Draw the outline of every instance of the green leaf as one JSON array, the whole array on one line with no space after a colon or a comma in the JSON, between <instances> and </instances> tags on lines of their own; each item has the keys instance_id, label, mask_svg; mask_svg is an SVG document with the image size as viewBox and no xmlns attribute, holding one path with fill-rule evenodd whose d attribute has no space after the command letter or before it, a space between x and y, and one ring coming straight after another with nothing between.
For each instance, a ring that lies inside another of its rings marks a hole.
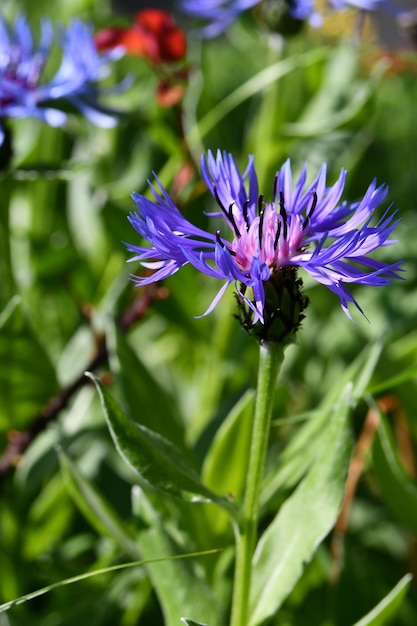
<instances>
[{"instance_id":1,"label":"green leaf","mask_svg":"<svg viewBox=\"0 0 417 626\"><path fill-rule=\"evenodd\" d=\"M206 626L206 625L199 622L197 622L188 618L181 618L181 621L188 626Z\"/></svg>"},{"instance_id":2,"label":"green leaf","mask_svg":"<svg viewBox=\"0 0 417 626\"><path fill-rule=\"evenodd\" d=\"M168 557L176 557L178 550L178 546L168 532L166 523L155 509L146 495L140 488L134 487L133 496L135 512L139 518L141 530L138 534L138 542L141 552L149 562L147 568L154 589L158 597L164 616L164 626L178 626L182 615L198 615L208 624L221 624L224 620L223 610L203 574L205 568L196 566L194 561L177 560L166 558L163 563L157 562L152 562L155 557L162 554ZM219 551L213 549L213 554Z\"/></svg>"},{"instance_id":3,"label":"green leaf","mask_svg":"<svg viewBox=\"0 0 417 626\"><path fill-rule=\"evenodd\" d=\"M103 265L103 261L107 258L108 254L104 229L100 213L97 209L97 201L93 196L94 185L91 170L84 169L79 171L76 177L72 177L68 182L67 203L67 209L68 223L75 246L82 255L87 257L93 266L99 271ZM79 140L74 147L73 157L76 161L83 158L88 152L88 147L84 141Z\"/></svg>"},{"instance_id":4,"label":"green leaf","mask_svg":"<svg viewBox=\"0 0 417 626\"><path fill-rule=\"evenodd\" d=\"M353 383L352 394L352 402L356 402L363 398L366 393L382 351L384 342L384 337L380 337L377 341L371 343L364 348L357 357L346 369L338 384L332 387L323 402L323 406L333 405L339 401L345 387L351 382Z\"/></svg>"},{"instance_id":5,"label":"green leaf","mask_svg":"<svg viewBox=\"0 0 417 626\"><path fill-rule=\"evenodd\" d=\"M296 123L289 123L285 125L284 132L288 134L302 137L313 136L323 133L327 134L346 123L360 112L374 92L375 86L382 76L383 65L376 66L369 79L360 81L357 77L358 57L357 49L344 41L329 57L329 61L322 85L314 97L308 104L302 115Z\"/></svg>"},{"instance_id":6,"label":"green leaf","mask_svg":"<svg viewBox=\"0 0 417 626\"><path fill-rule=\"evenodd\" d=\"M332 54L328 55L327 65L323 73L323 79L319 89L316 92L314 97L310 99L298 121L302 124L318 125L323 124L323 114L327 118L338 109L349 91L356 76L358 64L358 52L356 48L349 43L342 41L341 45L333 49Z\"/></svg>"},{"instance_id":7,"label":"green leaf","mask_svg":"<svg viewBox=\"0 0 417 626\"><path fill-rule=\"evenodd\" d=\"M36 417L43 406L57 391L58 386L54 369L46 352L36 335L22 307L20 297L14 297L0 315L0 396L2 400L0 404L0 428L21 428Z\"/></svg>"},{"instance_id":8,"label":"green leaf","mask_svg":"<svg viewBox=\"0 0 417 626\"><path fill-rule=\"evenodd\" d=\"M351 383L346 389L333 413L331 420L322 436L322 445L317 452L317 458L309 473L282 507L259 541L254 557L250 626L256 626L275 614L282 602L291 590L301 574L303 566L311 557L319 543L327 534L336 520L343 497L347 467L352 445L348 419L352 398L352 386Z\"/></svg>"},{"instance_id":9,"label":"green leaf","mask_svg":"<svg viewBox=\"0 0 417 626\"><path fill-rule=\"evenodd\" d=\"M262 510L270 505L277 493L283 489L291 489L299 482L306 473L308 469L317 457L317 451L321 445L321 436L328 420L332 407L325 407L311 413L307 422L299 428L283 451L277 463L276 468L266 476L261 494L260 503Z\"/></svg>"},{"instance_id":10,"label":"green leaf","mask_svg":"<svg viewBox=\"0 0 417 626\"><path fill-rule=\"evenodd\" d=\"M204 483L216 492L225 492L232 495L234 501L240 502L243 493L245 481L245 464L241 461L248 458L251 438L255 392L248 390L232 409L216 433L203 465L202 476ZM220 515L218 511L210 509L207 514L211 532L218 534L224 533L229 526L229 518L225 515Z\"/></svg>"},{"instance_id":11,"label":"green leaf","mask_svg":"<svg viewBox=\"0 0 417 626\"><path fill-rule=\"evenodd\" d=\"M408 367L399 374L384 380L382 382L372 386L369 390L370 395L374 395L383 393L409 381L417 376L417 365L413 365Z\"/></svg>"},{"instance_id":12,"label":"green leaf","mask_svg":"<svg viewBox=\"0 0 417 626\"><path fill-rule=\"evenodd\" d=\"M208 113L194 126L190 129L187 135L187 140L191 146L195 145L205 137L225 116L229 114L241 104L248 99L260 93L284 76L303 66L308 66L321 60L327 53L328 49L323 47L310 50L307 52L282 60L267 67L255 75L221 100L217 105L212 107Z\"/></svg>"},{"instance_id":13,"label":"green leaf","mask_svg":"<svg viewBox=\"0 0 417 626\"><path fill-rule=\"evenodd\" d=\"M57 582L34 591L7 602L0 605L0 613L4 613L14 607L41 596L55 589L100 575L135 567L147 565L152 561L142 560L132 562L119 564L91 571L69 578ZM177 555L169 557L164 557L153 559L152 562L167 562L177 560L187 559L212 554L219 550L208 550L201 552Z\"/></svg>"},{"instance_id":14,"label":"green leaf","mask_svg":"<svg viewBox=\"0 0 417 626\"><path fill-rule=\"evenodd\" d=\"M52 551L60 543L70 527L73 517L73 505L63 483L62 477L58 472L48 482L44 482L30 508L25 516L25 531L22 535L22 551L27 559L34 560Z\"/></svg>"},{"instance_id":15,"label":"green leaf","mask_svg":"<svg viewBox=\"0 0 417 626\"><path fill-rule=\"evenodd\" d=\"M345 378L345 380L353 380L353 386L352 397L353 401L358 401L364 397L370 383L382 351L384 343L384 337L382 336L376 341L365 348L354 362L350 368L347 368L347 377L351 373L351 378Z\"/></svg>"},{"instance_id":16,"label":"green leaf","mask_svg":"<svg viewBox=\"0 0 417 626\"><path fill-rule=\"evenodd\" d=\"M122 391L126 400L129 414L134 420L140 410L140 421L145 427L150 427L180 447L184 447L184 440L183 425L180 420L174 401L152 375L135 353L120 330L116 325L112 325L107 332L111 368L121 383Z\"/></svg>"},{"instance_id":17,"label":"green leaf","mask_svg":"<svg viewBox=\"0 0 417 626\"><path fill-rule=\"evenodd\" d=\"M396 519L413 532L417 533L417 485L409 478L399 460L386 418L380 414L381 419L374 442L373 449L373 461L376 477L384 500Z\"/></svg>"},{"instance_id":18,"label":"green leaf","mask_svg":"<svg viewBox=\"0 0 417 626\"><path fill-rule=\"evenodd\" d=\"M139 476L141 484L166 494L191 502L216 502L228 510L233 511L232 505L224 498L218 496L204 486L195 470L186 463L181 452L171 443L158 434L145 427L130 420L123 412L104 386L92 374L86 373L94 382L98 391L106 419L114 442L118 451L122 457Z\"/></svg>"},{"instance_id":19,"label":"green leaf","mask_svg":"<svg viewBox=\"0 0 417 626\"><path fill-rule=\"evenodd\" d=\"M396 615L403 602L405 596L412 579L412 574L407 574L396 585L367 615L354 624L354 626L384 626L390 622Z\"/></svg>"},{"instance_id":20,"label":"green leaf","mask_svg":"<svg viewBox=\"0 0 417 626\"><path fill-rule=\"evenodd\" d=\"M245 474L242 470L242 459L247 459L250 446L255 393L251 390L245 393L239 400L227 416L217 431L205 460L202 473L204 482L214 490L233 494L234 499L239 499L243 492L245 481Z\"/></svg>"},{"instance_id":21,"label":"green leaf","mask_svg":"<svg viewBox=\"0 0 417 626\"><path fill-rule=\"evenodd\" d=\"M85 516L96 530L103 535L110 535L123 549L128 554L136 558L140 557L139 550L132 537L126 531L123 523L113 508L88 480L82 476L66 454L61 450L58 451L62 473L69 491L75 502Z\"/></svg>"},{"instance_id":22,"label":"green leaf","mask_svg":"<svg viewBox=\"0 0 417 626\"><path fill-rule=\"evenodd\" d=\"M338 383L332 387L318 409L308 414L308 421L300 427L283 452L275 469L266 477L261 495L261 505L263 509L269 506L278 492L283 489L292 489L305 474L317 455L317 449L320 448L323 429L331 414L336 410L341 396L345 387L352 381L352 402L359 401L364 395L368 387L382 350L382 339L364 349L346 370ZM278 427L287 421L274 420L273 426Z\"/></svg>"}]
</instances>

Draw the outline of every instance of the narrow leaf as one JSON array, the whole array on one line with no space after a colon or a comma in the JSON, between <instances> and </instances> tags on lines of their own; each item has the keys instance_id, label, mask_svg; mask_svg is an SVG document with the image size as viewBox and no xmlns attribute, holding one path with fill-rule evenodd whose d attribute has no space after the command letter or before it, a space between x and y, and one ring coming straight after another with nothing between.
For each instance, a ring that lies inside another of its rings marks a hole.
<instances>
[{"instance_id":1,"label":"narrow leaf","mask_svg":"<svg viewBox=\"0 0 417 626\"><path fill-rule=\"evenodd\" d=\"M308 421L299 428L283 451L275 467L267 476L264 481L263 489L261 494L260 503L262 508L268 507L280 490L285 489L291 489L301 480L317 457L317 451L321 445L321 436L331 413L334 408L326 407L316 411L310 415Z\"/></svg>"},{"instance_id":2,"label":"narrow leaf","mask_svg":"<svg viewBox=\"0 0 417 626\"><path fill-rule=\"evenodd\" d=\"M396 585L367 615L354 624L354 626L384 626L390 622L396 615L403 602L405 596L412 579L412 574L407 574Z\"/></svg>"},{"instance_id":3,"label":"narrow leaf","mask_svg":"<svg viewBox=\"0 0 417 626\"><path fill-rule=\"evenodd\" d=\"M367 390L378 362L384 345L384 337L382 337L369 346L368 346L360 353L359 358L354 360L353 367L356 365L356 370L351 379L354 381L354 386L352 394L352 400L357 401L363 398Z\"/></svg>"},{"instance_id":4,"label":"narrow leaf","mask_svg":"<svg viewBox=\"0 0 417 626\"><path fill-rule=\"evenodd\" d=\"M188 618L181 618L181 621L188 626L206 626L206 625Z\"/></svg>"},{"instance_id":5,"label":"narrow leaf","mask_svg":"<svg viewBox=\"0 0 417 626\"><path fill-rule=\"evenodd\" d=\"M60 587L78 582L97 576L125 569L146 565L152 562L157 562L177 560L197 557L217 553L218 549L206 551L159 558L150 560L143 560L120 564L88 572L69 578L65 579L24 595L0 605L0 613L6 612L14 607L41 596L51 591Z\"/></svg>"},{"instance_id":6,"label":"narrow leaf","mask_svg":"<svg viewBox=\"0 0 417 626\"><path fill-rule=\"evenodd\" d=\"M317 460L306 477L282 507L273 521L260 539L254 558L253 582L251 597L251 609L250 626L256 626L275 614L282 602L291 590L301 574L303 565L310 560L317 546L332 527L337 517L343 496L347 467L352 445L348 419L351 402L352 385L349 385L342 396L322 437L322 445L317 454Z\"/></svg>"},{"instance_id":7,"label":"narrow leaf","mask_svg":"<svg viewBox=\"0 0 417 626\"><path fill-rule=\"evenodd\" d=\"M364 349L345 371L336 385L333 385L329 392L324 398L319 408L309 414L306 423L300 427L283 452L275 468L266 478L261 497L261 507L265 508L269 505L280 490L293 488L305 474L317 456L317 450L321 445L322 433L327 421L337 408L344 389L352 380L352 402L358 401L365 395L382 350L383 345L382 340L379 340ZM287 422L286 420L275 420L273 425L277 427Z\"/></svg>"},{"instance_id":8,"label":"narrow leaf","mask_svg":"<svg viewBox=\"0 0 417 626\"><path fill-rule=\"evenodd\" d=\"M0 315L0 396L3 400L0 404L0 426L18 428L22 427L38 413L47 400L57 392L58 386L53 366L47 354L25 314L19 297L14 297Z\"/></svg>"},{"instance_id":9,"label":"narrow leaf","mask_svg":"<svg viewBox=\"0 0 417 626\"><path fill-rule=\"evenodd\" d=\"M248 458L250 445L255 392L248 390L232 409L216 433L210 448L206 456L203 467L202 476L205 484L215 491L220 492L225 492L231 496L235 502L241 501L244 487L246 466L243 460ZM210 530L218 536L226 532L230 527L230 520L226 514L221 514L212 507L207 510L207 522L210 526Z\"/></svg>"},{"instance_id":10,"label":"narrow leaf","mask_svg":"<svg viewBox=\"0 0 417 626\"><path fill-rule=\"evenodd\" d=\"M58 454L60 459L61 469L68 488L75 502L92 525L100 534L109 535L122 547L125 552L135 558L140 558L139 550L133 539L126 531L122 521L112 507L87 479L83 477L65 453L61 449Z\"/></svg>"},{"instance_id":11,"label":"narrow leaf","mask_svg":"<svg viewBox=\"0 0 417 626\"><path fill-rule=\"evenodd\" d=\"M173 400L169 395L153 377L130 346L126 338L116 326L112 324L107 331L108 344L110 355L110 363L112 370L120 381L124 397L128 408L128 412L132 419L136 419L138 410L140 410L140 422L146 427L150 427L180 447L184 446L184 430Z\"/></svg>"},{"instance_id":12,"label":"narrow leaf","mask_svg":"<svg viewBox=\"0 0 417 626\"><path fill-rule=\"evenodd\" d=\"M384 500L395 517L405 526L410 530L415 533L417 532L417 485L409 478L399 460L386 418L381 415L381 420L373 446L373 460L376 477Z\"/></svg>"},{"instance_id":13,"label":"narrow leaf","mask_svg":"<svg viewBox=\"0 0 417 626\"><path fill-rule=\"evenodd\" d=\"M247 391L230 412L216 433L209 451L205 459L203 470L203 479L212 489L225 491L232 494L235 499L239 499L243 492L245 477L242 460L248 458L250 445L254 399L254 391Z\"/></svg>"},{"instance_id":14,"label":"narrow leaf","mask_svg":"<svg viewBox=\"0 0 417 626\"><path fill-rule=\"evenodd\" d=\"M380 394L392 389L416 377L417 375L417 365L412 365L400 373L381 382L373 386L369 389L369 393L373 395Z\"/></svg>"},{"instance_id":15,"label":"narrow leaf","mask_svg":"<svg viewBox=\"0 0 417 626\"><path fill-rule=\"evenodd\" d=\"M130 420L123 412L104 386L92 374L86 373L96 385L110 432L116 447L121 456L139 476L141 484L172 496L191 502L216 502L232 512L233 507L226 499L218 496L204 486L195 470L186 463L180 451L170 442L158 434L145 427Z\"/></svg>"},{"instance_id":16,"label":"narrow leaf","mask_svg":"<svg viewBox=\"0 0 417 626\"><path fill-rule=\"evenodd\" d=\"M198 123L198 124L190 129L187 135L187 139L190 145L194 145L205 136L227 115L231 112L243 102L253 96L258 94L277 81L282 77L301 67L310 65L316 63L322 59L328 52L326 48L319 48L285 59L273 64L256 74L235 90L222 99L220 103L210 109L210 110Z\"/></svg>"},{"instance_id":17,"label":"narrow leaf","mask_svg":"<svg viewBox=\"0 0 417 626\"><path fill-rule=\"evenodd\" d=\"M175 556L178 550L178 546L167 530L165 521L161 517L143 491L136 487L133 492L135 501L135 507L141 529L137 538L141 553L150 561L147 570L153 587L158 597L164 616L164 626L178 626L182 615L197 615L208 624L223 624L223 610L203 574L204 570L201 566L196 568L195 563L190 561L166 560L162 563L150 562L157 555Z\"/></svg>"}]
</instances>

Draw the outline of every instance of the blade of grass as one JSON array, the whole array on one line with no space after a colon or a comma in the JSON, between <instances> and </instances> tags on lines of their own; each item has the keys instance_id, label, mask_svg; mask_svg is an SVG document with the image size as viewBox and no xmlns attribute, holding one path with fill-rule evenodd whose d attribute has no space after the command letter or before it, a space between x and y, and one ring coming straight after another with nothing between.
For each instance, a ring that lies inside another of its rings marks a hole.
<instances>
[{"instance_id":1,"label":"blade of grass","mask_svg":"<svg viewBox=\"0 0 417 626\"><path fill-rule=\"evenodd\" d=\"M19 605L45 594L60 587L82 581L95 576L105 574L116 571L148 564L170 560L176 560L203 556L213 554L222 550L219 548L209 550L160 558L136 561L114 565L109 567L96 570L65 579L24 595L14 600L4 603L0 605L0 613L6 612L15 606Z\"/></svg>"}]
</instances>

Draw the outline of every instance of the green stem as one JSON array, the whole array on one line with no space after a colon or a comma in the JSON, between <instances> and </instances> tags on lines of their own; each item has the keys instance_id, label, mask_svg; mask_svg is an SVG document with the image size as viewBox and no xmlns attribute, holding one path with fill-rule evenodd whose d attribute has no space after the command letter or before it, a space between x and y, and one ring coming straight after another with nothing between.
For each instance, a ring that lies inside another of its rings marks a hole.
<instances>
[{"instance_id":1,"label":"green stem","mask_svg":"<svg viewBox=\"0 0 417 626\"><path fill-rule=\"evenodd\" d=\"M283 348L280 344L264 342L260 346L257 393L252 430L252 436L241 521L236 530L236 560L231 622L231 626L247 626L249 615L249 604L253 554L255 549L259 508L259 498L263 476L267 446L269 436L272 408L277 375L283 359Z\"/></svg>"},{"instance_id":2,"label":"green stem","mask_svg":"<svg viewBox=\"0 0 417 626\"><path fill-rule=\"evenodd\" d=\"M2 190L0 200L0 283L1 287L0 292L0 312L15 293L15 285L13 275L11 258L10 235L10 218L9 214L10 194L10 183L6 180L2 180Z\"/></svg>"}]
</instances>

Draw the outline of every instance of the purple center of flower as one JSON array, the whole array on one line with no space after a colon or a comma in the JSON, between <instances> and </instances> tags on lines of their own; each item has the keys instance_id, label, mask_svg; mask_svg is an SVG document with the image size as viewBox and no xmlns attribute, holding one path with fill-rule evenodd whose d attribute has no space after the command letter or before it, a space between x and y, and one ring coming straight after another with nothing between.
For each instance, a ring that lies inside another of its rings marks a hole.
<instances>
[{"instance_id":1,"label":"purple center of flower","mask_svg":"<svg viewBox=\"0 0 417 626\"><path fill-rule=\"evenodd\" d=\"M2 87L0 95L0 106L8 106L20 100L21 96L21 88L27 91L35 90L37 88L39 81L45 62L43 55L37 54L31 59L30 63L21 58L18 51L12 51L8 63L2 70Z\"/></svg>"}]
</instances>

